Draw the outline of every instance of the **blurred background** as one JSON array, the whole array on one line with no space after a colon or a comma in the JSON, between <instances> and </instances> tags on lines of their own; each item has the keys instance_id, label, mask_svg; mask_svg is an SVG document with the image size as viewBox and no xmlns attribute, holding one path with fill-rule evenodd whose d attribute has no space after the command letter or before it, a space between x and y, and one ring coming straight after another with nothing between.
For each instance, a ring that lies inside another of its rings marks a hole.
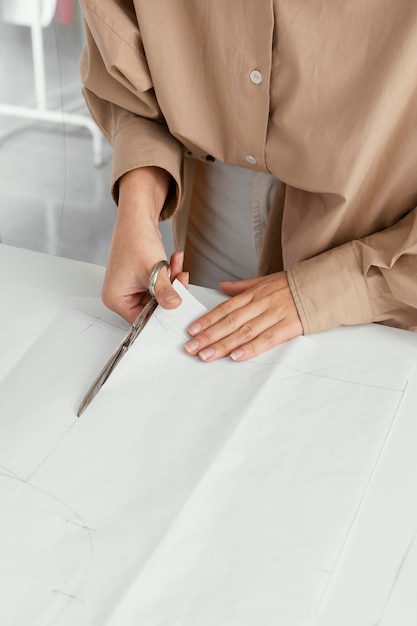
<instances>
[{"instance_id":1,"label":"blurred background","mask_svg":"<svg viewBox=\"0 0 417 626\"><path fill-rule=\"evenodd\" d=\"M77 0L0 0L0 242L6 244L106 266L109 245L116 213L116 208L110 195L112 150L90 117L82 97L79 73L79 60L84 44L84 34L81 11ZM170 222L160 225L168 255L172 252Z\"/></svg>"}]
</instances>

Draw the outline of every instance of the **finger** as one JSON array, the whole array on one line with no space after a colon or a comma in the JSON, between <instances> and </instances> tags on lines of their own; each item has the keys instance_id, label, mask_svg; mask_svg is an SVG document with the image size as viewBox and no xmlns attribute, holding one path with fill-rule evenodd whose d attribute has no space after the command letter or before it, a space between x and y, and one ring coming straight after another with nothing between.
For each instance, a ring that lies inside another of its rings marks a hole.
<instances>
[{"instance_id":1,"label":"finger","mask_svg":"<svg viewBox=\"0 0 417 626\"><path fill-rule=\"evenodd\" d=\"M265 277L260 278L256 278L236 281L229 281L221 282L220 285L221 290L226 294L232 296L237 295L258 284L261 282L265 282Z\"/></svg>"},{"instance_id":2,"label":"finger","mask_svg":"<svg viewBox=\"0 0 417 626\"><path fill-rule=\"evenodd\" d=\"M244 360L244 354L237 352L243 345L249 344L262 333L263 328L265 333L269 325L265 320L267 316L263 315L253 319L239 327L236 331L231 334L224 337L220 340L212 343L198 352L198 357L205 362L219 359L236 352L236 358L233 360Z\"/></svg>"},{"instance_id":3,"label":"finger","mask_svg":"<svg viewBox=\"0 0 417 626\"><path fill-rule=\"evenodd\" d=\"M148 292L139 293L138 293L129 295L117 300L113 306L107 306L112 310L128 321L129 323L133 323L151 297Z\"/></svg>"},{"instance_id":4,"label":"finger","mask_svg":"<svg viewBox=\"0 0 417 626\"><path fill-rule=\"evenodd\" d=\"M297 317L284 317L277 322L273 315L269 313L265 313L239 327L236 331L216 342L211 343L197 353L200 359L206 362L213 361L226 356L230 356L235 361L244 361L252 358L276 346L302 334L302 328Z\"/></svg>"},{"instance_id":5,"label":"finger","mask_svg":"<svg viewBox=\"0 0 417 626\"><path fill-rule=\"evenodd\" d=\"M229 300L202 317L189 327L189 331L193 338L185 344L186 351L192 355L197 355L205 361L220 358L253 341L262 333L268 333L263 337L265 341L269 339L269 329L284 322L294 329L289 332L294 336L301 335L303 331L296 307L289 293L283 298L283 291L277 291L269 281L259 289L248 291ZM278 336L278 329L271 339L277 343L287 340L287 335ZM247 357L244 353L234 354L236 360L251 358L251 345ZM259 353L259 345L253 353ZM279 327L280 335L283 327ZM266 345L263 350L270 348Z\"/></svg>"},{"instance_id":6,"label":"finger","mask_svg":"<svg viewBox=\"0 0 417 626\"><path fill-rule=\"evenodd\" d=\"M183 270L184 253L181 251L175 251L171 256L170 260L171 278L171 282L173 282Z\"/></svg>"},{"instance_id":7,"label":"finger","mask_svg":"<svg viewBox=\"0 0 417 626\"><path fill-rule=\"evenodd\" d=\"M192 355L198 355L205 360L216 358L220 358L228 354L236 347L243 344L257 335L269 325L277 321L277 313L272 311L265 311L262 303L252 302L245 306L229 313L218 321L200 332L185 344L185 350Z\"/></svg>"},{"instance_id":8,"label":"finger","mask_svg":"<svg viewBox=\"0 0 417 626\"><path fill-rule=\"evenodd\" d=\"M182 301L179 295L172 286L167 268L165 267L159 272L154 290L157 302L165 309L173 309L178 307Z\"/></svg>"},{"instance_id":9,"label":"finger","mask_svg":"<svg viewBox=\"0 0 417 626\"><path fill-rule=\"evenodd\" d=\"M178 280L187 290L189 286L189 272L181 272L181 273L177 275L176 280Z\"/></svg>"},{"instance_id":10,"label":"finger","mask_svg":"<svg viewBox=\"0 0 417 626\"><path fill-rule=\"evenodd\" d=\"M235 361L245 361L253 358L285 342L302 335L302 327L298 319L286 319L285 317L282 321L267 329L251 341L235 348L230 353L231 359Z\"/></svg>"},{"instance_id":11,"label":"finger","mask_svg":"<svg viewBox=\"0 0 417 626\"><path fill-rule=\"evenodd\" d=\"M234 312L248 305L251 300L251 296L244 292L244 293L221 303L210 311L199 318L188 327L188 333L192 336L196 336L215 325L221 320L225 320L227 326L236 328L236 319L234 316Z\"/></svg>"},{"instance_id":12,"label":"finger","mask_svg":"<svg viewBox=\"0 0 417 626\"><path fill-rule=\"evenodd\" d=\"M264 302L263 306L272 307L278 306L288 298L293 305L293 300L285 273L283 272L276 274L272 274L265 277L261 277L232 282L227 282L221 284L225 291L230 291L231 298L222 303L194 322L187 330L193 337L224 318L228 318L236 310L247 305L249 302L254 301ZM236 289L236 294L232 293Z\"/></svg>"}]
</instances>

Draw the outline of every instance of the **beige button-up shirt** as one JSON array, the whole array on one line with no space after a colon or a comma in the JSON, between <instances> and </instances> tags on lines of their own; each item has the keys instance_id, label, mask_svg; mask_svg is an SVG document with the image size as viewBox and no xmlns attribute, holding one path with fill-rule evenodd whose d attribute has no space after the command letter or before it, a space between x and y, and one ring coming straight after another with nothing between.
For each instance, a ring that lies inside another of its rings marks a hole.
<instances>
[{"instance_id":1,"label":"beige button-up shirt","mask_svg":"<svg viewBox=\"0 0 417 626\"><path fill-rule=\"evenodd\" d=\"M87 45L80 62L85 96L92 114L114 148L114 193L117 200L117 181L127 170L153 164L170 172L173 182L161 217L178 217L177 235L183 234L191 157L216 160L272 173L282 182L269 217L259 270L262 275L285 267L305 334L341 325L376 321L417 330L417 0L347 0L343 2L292 0L81 0L86 23Z\"/></svg>"}]
</instances>

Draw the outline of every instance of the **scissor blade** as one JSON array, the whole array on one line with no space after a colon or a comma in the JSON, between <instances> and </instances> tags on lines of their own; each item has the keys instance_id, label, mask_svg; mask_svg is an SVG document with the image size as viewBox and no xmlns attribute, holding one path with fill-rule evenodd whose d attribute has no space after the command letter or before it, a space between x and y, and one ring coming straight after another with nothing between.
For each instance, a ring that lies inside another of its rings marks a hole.
<instances>
[{"instance_id":1,"label":"scissor blade","mask_svg":"<svg viewBox=\"0 0 417 626\"><path fill-rule=\"evenodd\" d=\"M131 329L108 360L88 390L79 407L77 413L78 418L90 404L122 358L134 342L146 324L158 304L156 300L153 299L148 302L134 322Z\"/></svg>"}]
</instances>

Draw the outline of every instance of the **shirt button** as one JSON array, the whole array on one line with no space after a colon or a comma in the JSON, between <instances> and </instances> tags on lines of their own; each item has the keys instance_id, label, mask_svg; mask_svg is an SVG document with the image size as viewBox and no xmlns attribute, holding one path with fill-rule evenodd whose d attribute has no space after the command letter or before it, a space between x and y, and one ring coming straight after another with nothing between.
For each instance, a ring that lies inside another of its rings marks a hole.
<instances>
[{"instance_id":1,"label":"shirt button","mask_svg":"<svg viewBox=\"0 0 417 626\"><path fill-rule=\"evenodd\" d=\"M260 71L255 69L250 72L250 79L253 83L257 85L261 84L263 79L262 74Z\"/></svg>"},{"instance_id":2,"label":"shirt button","mask_svg":"<svg viewBox=\"0 0 417 626\"><path fill-rule=\"evenodd\" d=\"M250 164L252 165L256 165L257 161L255 157L251 154L249 154L245 156L245 160Z\"/></svg>"}]
</instances>

